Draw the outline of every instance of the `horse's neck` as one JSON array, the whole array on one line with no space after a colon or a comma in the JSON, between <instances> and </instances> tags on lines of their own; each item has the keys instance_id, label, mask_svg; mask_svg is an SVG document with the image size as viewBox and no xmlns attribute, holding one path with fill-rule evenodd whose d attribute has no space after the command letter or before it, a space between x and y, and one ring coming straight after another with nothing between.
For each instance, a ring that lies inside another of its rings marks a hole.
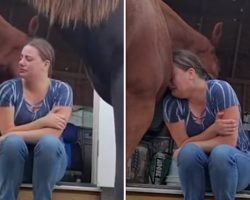
<instances>
[{"instance_id":1,"label":"horse's neck","mask_svg":"<svg viewBox=\"0 0 250 200\"><path fill-rule=\"evenodd\" d=\"M24 33L14 27L10 24L1 16L0 17L0 40L6 43L10 44L13 40L22 42L26 43L27 37Z\"/></svg>"},{"instance_id":2,"label":"horse's neck","mask_svg":"<svg viewBox=\"0 0 250 200\"><path fill-rule=\"evenodd\" d=\"M181 17L177 15L177 13L170 8L166 3L162 2L161 3L161 7L167 23L168 24L169 32L171 38L172 44L173 49L179 48L183 48L190 49L197 45L195 44L197 43L202 43L202 42L207 39L197 31L194 29L184 21Z\"/></svg>"}]
</instances>

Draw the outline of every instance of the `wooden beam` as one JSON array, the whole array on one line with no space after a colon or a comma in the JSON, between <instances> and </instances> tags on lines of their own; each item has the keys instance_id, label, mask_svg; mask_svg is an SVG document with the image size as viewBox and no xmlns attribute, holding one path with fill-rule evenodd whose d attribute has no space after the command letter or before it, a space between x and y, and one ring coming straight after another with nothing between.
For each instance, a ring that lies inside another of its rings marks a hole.
<instances>
[{"instance_id":1,"label":"wooden beam","mask_svg":"<svg viewBox=\"0 0 250 200\"><path fill-rule=\"evenodd\" d=\"M81 191L67 190L63 190L59 189L61 190L55 190L53 193L53 200L101 200L101 193L99 192ZM33 199L32 188L22 188L19 195L19 200L24 200Z\"/></svg>"}]
</instances>

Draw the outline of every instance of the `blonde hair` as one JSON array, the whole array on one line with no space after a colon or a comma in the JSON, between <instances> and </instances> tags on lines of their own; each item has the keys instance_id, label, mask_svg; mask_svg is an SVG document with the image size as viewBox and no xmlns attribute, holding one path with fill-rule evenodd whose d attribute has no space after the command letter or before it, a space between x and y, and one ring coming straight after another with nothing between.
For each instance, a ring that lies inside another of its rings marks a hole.
<instances>
[{"instance_id":1,"label":"blonde hair","mask_svg":"<svg viewBox=\"0 0 250 200\"><path fill-rule=\"evenodd\" d=\"M205 80L211 79L211 77L203 67L200 60L195 54L190 51L183 49L179 49L174 51L173 52L173 62L178 64L178 67L183 70L186 71L191 68L192 68L195 70L199 77Z\"/></svg>"}]
</instances>

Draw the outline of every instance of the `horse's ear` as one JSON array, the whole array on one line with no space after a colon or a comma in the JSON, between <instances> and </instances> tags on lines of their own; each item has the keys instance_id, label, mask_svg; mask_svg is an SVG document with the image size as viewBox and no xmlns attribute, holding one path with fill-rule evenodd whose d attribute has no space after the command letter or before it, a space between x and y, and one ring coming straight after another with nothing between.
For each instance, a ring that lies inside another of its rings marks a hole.
<instances>
[{"instance_id":1,"label":"horse's ear","mask_svg":"<svg viewBox=\"0 0 250 200\"><path fill-rule=\"evenodd\" d=\"M30 37L34 37L36 34L38 30L39 26L39 17L40 16L36 15L32 17L29 23L28 30L28 34Z\"/></svg>"},{"instance_id":2,"label":"horse's ear","mask_svg":"<svg viewBox=\"0 0 250 200\"><path fill-rule=\"evenodd\" d=\"M212 34L211 41L212 43L215 47L218 46L220 40L223 33L223 22L219 22L215 24Z\"/></svg>"}]
</instances>

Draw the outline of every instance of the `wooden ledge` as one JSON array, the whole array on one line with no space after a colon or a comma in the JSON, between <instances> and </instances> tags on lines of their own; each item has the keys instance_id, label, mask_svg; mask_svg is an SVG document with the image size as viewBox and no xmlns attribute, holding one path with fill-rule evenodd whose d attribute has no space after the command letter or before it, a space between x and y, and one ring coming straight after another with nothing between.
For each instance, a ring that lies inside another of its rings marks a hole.
<instances>
[{"instance_id":1,"label":"wooden ledge","mask_svg":"<svg viewBox=\"0 0 250 200\"><path fill-rule=\"evenodd\" d=\"M96 187L92 186L83 186L61 185L57 185L53 193L53 200L100 200L101 198L101 188ZM32 185L30 184L22 184L19 195L19 198L17 199L24 200L28 200L33 199L32 189Z\"/></svg>"},{"instance_id":2,"label":"wooden ledge","mask_svg":"<svg viewBox=\"0 0 250 200\"><path fill-rule=\"evenodd\" d=\"M181 187L173 187L150 185L145 184L147 185L142 184L140 187L138 183L137 186L127 186L126 189L126 200L179 200L183 199L182 192L180 188ZM237 200L241 200L250 199L250 192L248 189L237 194L236 197ZM206 200L213 200L214 198L212 193L206 193Z\"/></svg>"}]
</instances>

